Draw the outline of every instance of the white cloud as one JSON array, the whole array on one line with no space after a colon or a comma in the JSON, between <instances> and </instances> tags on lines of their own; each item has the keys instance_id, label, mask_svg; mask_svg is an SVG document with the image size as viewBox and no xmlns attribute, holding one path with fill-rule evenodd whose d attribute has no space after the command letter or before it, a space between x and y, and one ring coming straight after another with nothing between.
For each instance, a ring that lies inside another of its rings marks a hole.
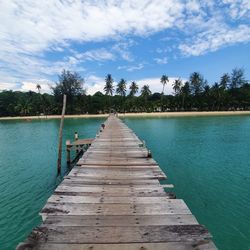
<instances>
[{"instance_id":1,"label":"white cloud","mask_svg":"<svg viewBox=\"0 0 250 250\"><path fill-rule=\"evenodd\" d=\"M145 85L149 85L151 92L154 93L156 92L161 93L163 87L160 81L160 78L146 78L144 79L140 79L136 81L140 89ZM173 94L173 90L172 86L173 82L177 79L179 79L179 77L168 77L169 81L165 87L164 93L167 94Z\"/></svg>"},{"instance_id":2,"label":"white cloud","mask_svg":"<svg viewBox=\"0 0 250 250\"><path fill-rule=\"evenodd\" d=\"M14 90L18 88L18 84L16 83L2 82L0 82L0 91L7 90Z\"/></svg>"},{"instance_id":3,"label":"white cloud","mask_svg":"<svg viewBox=\"0 0 250 250\"><path fill-rule=\"evenodd\" d=\"M54 84L54 83L46 79L32 79L28 81L16 82L0 82L0 91L3 90L7 90L22 91L26 92L31 91L38 92L37 85L39 84L41 88L40 92L43 93L50 93L51 95L51 86L55 85Z\"/></svg>"},{"instance_id":4,"label":"white cloud","mask_svg":"<svg viewBox=\"0 0 250 250\"><path fill-rule=\"evenodd\" d=\"M91 50L87 51L83 53L77 53L76 56L77 58L82 60L83 61L89 60L90 61L99 61L114 60L115 58L115 57L112 53L107 50L103 48L99 48L101 49Z\"/></svg>"},{"instance_id":5,"label":"white cloud","mask_svg":"<svg viewBox=\"0 0 250 250\"><path fill-rule=\"evenodd\" d=\"M168 61L167 57L162 57L164 58L154 58L154 61L158 64L167 64L168 62Z\"/></svg>"},{"instance_id":6,"label":"white cloud","mask_svg":"<svg viewBox=\"0 0 250 250\"><path fill-rule=\"evenodd\" d=\"M0 18L1 22L0 30L2 35L1 39L4 44L10 47L14 47L20 52L39 52L50 48L51 44L56 44L60 48L64 41L69 40L87 41L100 40L106 38L111 38L115 39L119 36L131 33L140 35L158 31L173 26L176 19L180 16L184 6L180 1L174 1L167 0L163 1L159 0L151 1L112 1L101 2L95 1L61 1L53 0L35 1L31 3L29 0L3 0L0 4L1 14Z\"/></svg>"},{"instance_id":7,"label":"white cloud","mask_svg":"<svg viewBox=\"0 0 250 250\"><path fill-rule=\"evenodd\" d=\"M105 79L97 76L92 75L88 76L85 80L85 82L84 86L86 89L87 94L92 95L99 91L103 93L104 93L103 89L105 84Z\"/></svg>"},{"instance_id":8,"label":"white cloud","mask_svg":"<svg viewBox=\"0 0 250 250\"><path fill-rule=\"evenodd\" d=\"M121 70L125 70L129 72L131 72L143 69L144 68L144 64L142 63L140 63L136 65L122 66L118 66L118 68L116 69Z\"/></svg>"},{"instance_id":9,"label":"white cloud","mask_svg":"<svg viewBox=\"0 0 250 250\"><path fill-rule=\"evenodd\" d=\"M112 50L118 53L119 55L120 53L121 58L125 60L125 61L129 61L130 62L134 60L134 59L130 51L129 52L129 48L135 45L136 43L131 39L126 40L128 41L119 42L115 44L112 48Z\"/></svg>"},{"instance_id":10,"label":"white cloud","mask_svg":"<svg viewBox=\"0 0 250 250\"><path fill-rule=\"evenodd\" d=\"M43 93L51 93L51 86L55 85L54 84L54 83L48 80L44 79L34 79L31 81L27 82L25 81L21 83L21 87L18 89L25 92L30 91L38 92L37 85L39 84L41 88L40 92Z\"/></svg>"},{"instance_id":11,"label":"white cloud","mask_svg":"<svg viewBox=\"0 0 250 250\"><path fill-rule=\"evenodd\" d=\"M215 51L222 47L222 46L226 46L234 44L238 42L250 42L250 27L245 25L241 25L234 29L230 29L229 27L217 24L217 27L213 27L209 30L201 33L197 35L196 39L190 39L183 43L179 45L179 48L184 55L188 56L192 55L197 56L204 54L210 51Z\"/></svg>"},{"instance_id":12,"label":"white cloud","mask_svg":"<svg viewBox=\"0 0 250 250\"><path fill-rule=\"evenodd\" d=\"M222 0L223 3L229 6L228 13L229 11L230 16L234 19L239 19L243 17L245 17L249 18L250 16L250 1L248 0Z\"/></svg>"},{"instance_id":13,"label":"white cloud","mask_svg":"<svg viewBox=\"0 0 250 250\"><path fill-rule=\"evenodd\" d=\"M119 57L123 60L131 62L136 60L136 56L132 54L132 46L136 45L131 37L140 36L144 38L159 31L166 31L167 35L162 42L168 43L176 34L180 34L184 37L182 41L176 40L176 48L170 46L170 50L179 49L181 53L187 56L195 56L217 50L222 47L250 41L248 24L250 15L250 0L205 0L201 1L195 0L184 1L180 0L130 0L120 1L116 0L98 1L87 0L83 1L79 0L45 0L41 1L19 0L0 0L0 82L5 83L9 82L15 86L15 82L27 82L31 79L47 78L59 73L63 68L81 72L85 70L81 65L85 60L102 62L115 60ZM112 41L116 44L104 49L102 43L98 49L73 53L71 46L75 41L82 45L86 42ZM61 54L62 58L55 61L45 57L47 52ZM131 71L143 69L143 63L123 69ZM166 63L166 58L161 59L157 57L155 62ZM6 75L16 79L12 81L5 81ZM66 51L72 55L62 55Z\"/></svg>"}]
</instances>

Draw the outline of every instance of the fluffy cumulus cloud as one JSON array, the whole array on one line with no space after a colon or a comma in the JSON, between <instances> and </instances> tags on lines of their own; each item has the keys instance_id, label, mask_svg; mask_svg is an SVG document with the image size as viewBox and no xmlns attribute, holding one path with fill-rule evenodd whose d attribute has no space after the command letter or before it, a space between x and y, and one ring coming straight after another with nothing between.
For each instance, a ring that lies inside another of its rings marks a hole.
<instances>
[{"instance_id":1,"label":"fluffy cumulus cloud","mask_svg":"<svg viewBox=\"0 0 250 250\"><path fill-rule=\"evenodd\" d=\"M136 46L138 52L140 44L136 44L133 38L144 38L164 31L165 43L171 40L171 34L176 33L181 34L181 39L174 40L177 44L169 49L175 55L196 56L220 49L222 47L240 43L250 42L249 28L250 6L249 0L206 0L202 1L194 0L127 0L123 1L115 0L100 1L86 0L46 0L40 1L20 0L0 0L0 75L1 89L5 83L6 88L14 86L19 82L26 86L24 82L32 82L32 80L49 79L64 68L82 72L86 71L85 65L89 62L109 63L118 60L132 64L125 69L129 72L143 69L145 64L136 64L136 51L131 49ZM160 57L159 55L152 56L151 63L164 64L168 62L169 57L166 53ZM73 43L83 46L88 43L95 43L97 47L82 51L73 47ZM105 48L104 43L112 41L112 44ZM166 51L163 47L162 51Z\"/></svg>"},{"instance_id":2,"label":"fluffy cumulus cloud","mask_svg":"<svg viewBox=\"0 0 250 250\"><path fill-rule=\"evenodd\" d=\"M105 79L94 75L92 75L88 76L85 80L85 86L84 86L86 89L86 93L90 95L92 95L99 91L103 93L104 93L103 89L105 84Z\"/></svg>"},{"instance_id":3,"label":"fluffy cumulus cloud","mask_svg":"<svg viewBox=\"0 0 250 250\"><path fill-rule=\"evenodd\" d=\"M38 91L37 87L39 84L41 88L40 91L42 93L51 93L51 88L54 84L54 83L49 81L45 79L37 79L30 82L23 81L21 84L20 89L20 90L25 92L30 91Z\"/></svg>"},{"instance_id":4,"label":"fluffy cumulus cloud","mask_svg":"<svg viewBox=\"0 0 250 250\"><path fill-rule=\"evenodd\" d=\"M151 92L154 93L156 92L161 93L162 91L163 86L162 85L159 78L147 78L143 79L140 79L136 81L140 89L145 85L149 85ZM179 78L177 77L169 77L169 81L165 87L164 91L166 95L167 94L173 94L173 88L172 86L175 80Z\"/></svg>"}]
</instances>

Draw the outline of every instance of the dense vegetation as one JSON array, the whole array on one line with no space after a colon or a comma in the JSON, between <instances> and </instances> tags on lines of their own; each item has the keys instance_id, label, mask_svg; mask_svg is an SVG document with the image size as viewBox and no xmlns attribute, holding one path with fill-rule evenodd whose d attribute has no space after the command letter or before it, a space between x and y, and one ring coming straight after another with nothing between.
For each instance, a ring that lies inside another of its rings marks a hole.
<instances>
[{"instance_id":1,"label":"dense vegetation","mask_svg":"<svg viewBox=\"0 0 250 250\"><path fill-rule=\"evenodd\" d=\"M40 94L41 86L37 84L37 93L32 91L27 92L13 91L9 91L5 90L0 93L0 116L16 116L60 114L63 94L67 94L67 114L83 114L88 113L92 114L109 112L111 110L115 110L119 112L137 112L182 111L208 111L231 110L250 110L250 83L245 78L243 69L234 68L230 74L224 74L219 80L212 85L209 84L200 73L195 72L191 74L189 80L184 82L180 79L175 80L173 84L174 95L165 95L164 90L169 81L168 77L164 75L158 80L162 87L162 93L152 93L149 87L146 83L140 90L135 81L129 84L122 78L115 87L113 77L109 73L105 79L104 94L97 92L93 96L85 94L84 87L84 81L78 74L64 70L59 77L59 80L52 89L52 95L48 94Z\"/></svg>"}]
</instances>

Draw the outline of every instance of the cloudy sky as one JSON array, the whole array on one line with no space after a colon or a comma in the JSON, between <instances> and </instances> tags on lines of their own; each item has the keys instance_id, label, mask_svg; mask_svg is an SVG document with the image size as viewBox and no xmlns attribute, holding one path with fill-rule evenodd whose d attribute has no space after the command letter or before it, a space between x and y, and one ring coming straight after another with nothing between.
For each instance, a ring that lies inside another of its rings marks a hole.
<instances>
[{"instance_id":1,"label":"cloudy sky","mask_svg":"<svg viewBox=\"0 0 250 250\"><path fill-rule=\"evenodd\" d=\"M162 74L168 75L172 80L179 77L187 79L191 72L197 71L203 74L210 84L218 80L223 73L229 72L235 67L244 67L247 79L250 79L250 0L204 0L200 1L164 0L85 0L44 0L40 1L26 0L0 0L0 89L27 90L34 90L37 83L41 84L43 92L48 92L60 73L64 69L78 72L85 80L85 87L90 95L103 88L105 75L110 72L116 81L123 77L129 82L135 79L140 85L149 84L152 91L161 91L159 80ZM167 93L172 91L169 83Z\"/></svg>"}]
</instances>

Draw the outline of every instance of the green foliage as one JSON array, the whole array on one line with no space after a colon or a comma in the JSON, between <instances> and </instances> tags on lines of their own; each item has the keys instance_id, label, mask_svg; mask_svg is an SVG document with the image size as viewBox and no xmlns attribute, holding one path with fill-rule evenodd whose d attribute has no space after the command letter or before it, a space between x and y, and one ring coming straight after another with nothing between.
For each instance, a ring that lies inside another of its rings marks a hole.
<instances>
[{"instance_id":1,"label":"green foliage","mask_svg":"<svg viewBox=\"0 0 250 250\"><path fill-rule=\"evenodd\" d=\"M121 79L119 83L117 85L116 93L119 94L119 95L124 97L126 94L126 81L123 79Z\"/></svg>"},{"instance_id":2,"label":"green foliage","mask_svg":"<svg viewBox=\"0 0 250 250\"><path fill-rule=\"evenodd\" d=\"M163 74L160 80L160 81L162 84L163 85L162 94L164 94L164 89L166 85L169 81L168 76L164 75Z\"/></svg>"},{"instance_id":3,"label":"green foliage","mask_svg":"<svg viewBox=\"0 0 250 250\"><path fill-rule=\"evenodd\" d=\"M105 83L104 90L106 95L108 95L112 96L114 91L114 89L113 82L114 82L112 77L111 74L108 74L105 79Z\"/></svg>"},{"instance_id":4,"label":"green foliage","mask_svg":"<svg viewBox=\"0 0 250 250\"><path fill-rule=\"evenodd\" d=\"M208 85L202 76L196 72L192 73L189 80L183 84L180 78L175 80L173 84L175 95L165 95L161 93L151 93L149 86L145 84L140 91L140 96L135 96L139 91L138 85L133 81L129 87L130 93L126 97L126 81L122 78L118 84L116 91L118 95L113 96L114 89L112 75L107 75L104 89L106 96L100 92L96 92L93 96L85 94L83 87L83 80L78 74L67 71L63 71L59 77L59 81L53 89L53 95L47 94L41 94L41 85L37 86L37 92L4 91L0 92L0 116L16 116L61 114L62 94L67 94L67 114L83 114L88 113L92 114L103 113L107 113L111 110L115 110L119 112L147 112L170 111L193 111L200 110L205 111L228 110L250 110L250 84L245 80L244 71L241 69L234 69L231 74L223 74L218 83Z\"/></svg>"},{"instance_id":5,"label":"green foliage","mask_svg":"<svg viewBox=\"0 0 250 250\"><path fill-rule=\"evenodd\" d=\"M130 86L130 88L129 86L130 91L129 95L133 97L134 96L138 93L139 88L137 84L135 84L137 83L133 81Z\"/></svg>"},{"instance_id":6,"label":"green foliage","mask_svg":"<svg viewBox=\"0 0 250 250\"><path fill-rule=\"evenodd\" d=\"M236 68L234 69L233 70L231 74L231 80L230 85L231 89L235 89L239 87L240 87L246 83L246 81L244 75L244 71L245 70Z\"/></svg>"},{"instance_id":7,"label":"green foliage","mask_svg":"<svg viewBox=\"0 0 250 250\"><path fill-rule=\"evenodd\" d=\"M55 87L52 87L53 94L58 105L58 110L61 110L61 107L64 93L66 96L67 94L67 112L70 113L80 113L82 109L76 109L77 105L74 104L78 103L82 103L84 98L85 92L83 88L83 84L84 82L83 78L79 75L77 73L63 70L61 74L58 78L59 78L59 81L57 82Z\"/></svg>"}]
</instances>

